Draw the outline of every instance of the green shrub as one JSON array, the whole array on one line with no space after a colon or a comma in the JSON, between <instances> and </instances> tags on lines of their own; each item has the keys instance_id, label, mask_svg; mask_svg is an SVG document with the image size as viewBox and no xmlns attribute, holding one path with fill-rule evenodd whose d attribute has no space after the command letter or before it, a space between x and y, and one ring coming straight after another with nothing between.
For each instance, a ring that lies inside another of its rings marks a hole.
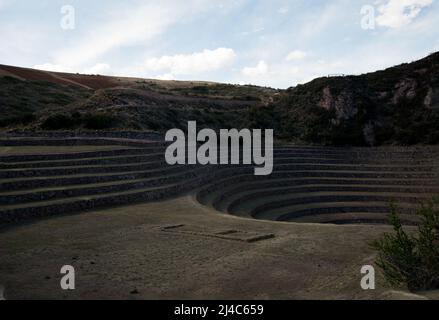
<instances>
[{"instance_id":1,"label":"green shrub","mask_svg":"<svg viewBox=\"0 0 439 320\"><path fill-rule=\"evenodd\" d=\"M372 243L372 247L378 250L378 257L377 264L382 270L386 279L391 285L398 286L406 286L411 291L439 289L439 212L435 211L434 200L428 203L421 205L417 213L421 216L421 222L415 235L409 234L404 230L395 205L391 204L390 222L394 228L395 234L386 234L380 239Z\"/></svg>"},{"instance_id":2,"label":"green shrub","mask_svg":"<svg viewBox=\"0 0 439 320\"><path fill-rule=\"evenodd\" d=\"M45 120L41 126L44 130L55 130L70 129L78 125L78 119L75 119L70 116L61 114L58 114L51 116Z\"/></svg>"},{"instance_id":3,"label":"green shrub","mask_svg":"<svg viewBox=\"0 0 439 320\"><path fill-rule=\"evenodd\" d=\"M116 119L112 116L107 114L88 114L83 117L84 127L88 129L95 130L101 130L111 128L114 124Z\"/></svg>"},{"instance_id":4,"label":"green shrub","mask_svg":"<svg viewBox=\"0 0 439 320\"><path fill-rule=\"evenodd\" d=\"M209 94L209 92L210 92L208 87L206 86L196 86L192 88L193 91L198 94Z\"/></svg>"},{"instance_id":5,"label":"green shrub","mask_svg":"<svg viewBox=\"0 0 439 320\"><path fill-rule=\"evenodd\" d=\"M263 128L270 129L275 129L278 125L278 116L275 111L272 107L264 106L257 106L250 108L247 112L247 121L246 125L250 128L259 129Z\"/></svg>"},{"instance_id":6,"label":"green shrub","mask_svg":"<svg viewBox=\"0 0 439 320\"><path fill-rule=\"evenodd\" d=\"M158 131L162 129L162 124L157 121L153 119L149 119L147 123L148 128L153 131Z\"/></svg>"},{"instance_id":7,"label":"green shrub","mask_svg":"<svg viewBox=\"0 0 439 320\"><path fill-rule=\"evenodd\" d=\"M84 115L78 112L76 112L70 115L57 114L46 119L41 126L45 130L60 130L71 129L76 128L82 126L87 129L94 130L100 130L107 129L113 126L115 122L115 118L113 116L105 114L86 114Z\"/></svg>"},{"instance_id":8,"label":"green shrub","mask_svg":"<svg viewBox=\"0 0 439 320\"><path fill-rule=\"evenodd\" d=\"M25 114L0 119L0 127L5 127L13 125L26 125L36 120L36 116L32 113L23 113Z\"/></svg>"}]
</instances>

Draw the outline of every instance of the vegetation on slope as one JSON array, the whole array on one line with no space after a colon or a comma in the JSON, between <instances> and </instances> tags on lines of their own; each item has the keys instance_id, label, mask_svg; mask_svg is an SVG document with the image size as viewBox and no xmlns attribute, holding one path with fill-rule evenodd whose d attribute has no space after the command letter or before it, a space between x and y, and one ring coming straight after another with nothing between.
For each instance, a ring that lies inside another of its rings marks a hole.
<instances>
[{"instance_id":1,"label":"vegetation on slope","mask_svg":"<svg viewBox=\"0 0 439 320\"><path fill-rule=\"evenodd\" d=\"M6 76L0 78L0 126L4 127L30 123L38 117L40 111L46 110L52 107L64 107L76 101L82 100L86 98L90 95L89 91L80 87L67 86L49 82L41 81L23 81L13 77Z\"/></svg>"},{"instance_id":2,"label":"vegetation on slope","mask_svg":"<svg viewBox=\"0 0 439 320\"><path fill-rule=\"evenodd\" d=\"M331 145L372 145L395 144L405 145L418 144L437 144L439 140L439 52L419 61L391 68L386 70L359 76L320 78L309 83L288 89L272 106L274 111L266 109L261 116L266 122L269 117L279 136L289 140L293 138L308 142Z\"/></svg>"},{"instance_id":3,"label":"vegetation on slope","mask_svg":"<svg viewBox=\"0 0 439 320\"><path fill-rule=\"evenodd\" d=\"M400 286L406 286L409 290L414 291L437 289L439 288L439 213L435 208L433 201L427 204L423 204L417 213L422 217L422 222L419 227L416 235L409 234L404 230L395 205L391 206L390 222L394 228L394 234L386 234L380 239L371 244L378 252L378 257L377 264L383 271L386 279L391 285Z\"/></svg>"},{"instance_id":4,"label":"vegetation on slope","mask_svg":"<svg viewBox=\"0 0 439 320\"><path fill-rule=\"evenodd\" d=\"M188 120L195 120L202 126L215 129L224 128L263 128L274 129L276 137L283 140L325 145L379 145L394 144L403 145L439 143L439 52L416 62L401 65L377 72L358 76L319 78L305 84L290 88L284 91L253 86L242 86L202 82L185 82L114 78L105 77L107 86L94 88L41 81L24 81L10 77L0 77L0 126L12 129L21 127L30 130L88 129L141 130L151 130L161 132L174 128L185 128ZM71 75L72 80L82 79L80 75ZM88 76L86 81L93 82L93 76ZM97 75L95 81L104 81ZM90 124L90 119L100 123Z\"/></svg>"}]
</instances>

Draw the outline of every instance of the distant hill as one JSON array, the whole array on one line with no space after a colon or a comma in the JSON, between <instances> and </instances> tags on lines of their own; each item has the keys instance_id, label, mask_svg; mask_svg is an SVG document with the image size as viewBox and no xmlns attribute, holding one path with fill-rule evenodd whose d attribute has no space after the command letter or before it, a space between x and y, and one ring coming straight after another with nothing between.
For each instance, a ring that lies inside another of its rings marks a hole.
<instances>
[{"instance_id":1,"label":"distant hill","mask_svg":"<svg viewBox=\"0 0 439 320\"><path fill-rule=\"evenodd\" d=\"M105 129L122 130L120 129L162 131L172 128L185 126L189 120L197 120L200 124L215 128L242 125L241 120L250 107L268 103L277 90L252 86L243 86L222 84L211 82L189 81L163 81L159 80L59 73L0 65L0 126L5 130L19 129L32 130L89 129L94 130Z\"/></svg>"},{"instance_id":2,"label":"distant hill","mask_svg":"<svg viewBox=\"0 0 439 320\"><path fill-rule=\"evenodd\" d=\"M58 73L0 65L0 130L126 130L155 131L162 132L171 128L184 128L188 120L197 120L201 126L213 128L274 128L277 138L303 143L334 145L433 144L439 143L439 52L418 61L390 68L385 70L358 76L341 76L318 78L306 84L282 90L253 86L228 85L210 82L168 81L146 79Z\"/></svg>"},{"instance_id":3,"label":"distant hill","mask_svg":"<svg viewBox=\"0 0 439 320\"><path fill-rule=\"evenodd\" d=\"M289 140L294 139L321 144L338 145L426 144L437 144L439 140L439 52L420 60L409 64L404 64L381 71L357 76L326 77L316 79L308 83L286 90L270 107L257 110L255 118L263 119L262 125L276 127L278 136Z\"/></svg>"}]
</instances>

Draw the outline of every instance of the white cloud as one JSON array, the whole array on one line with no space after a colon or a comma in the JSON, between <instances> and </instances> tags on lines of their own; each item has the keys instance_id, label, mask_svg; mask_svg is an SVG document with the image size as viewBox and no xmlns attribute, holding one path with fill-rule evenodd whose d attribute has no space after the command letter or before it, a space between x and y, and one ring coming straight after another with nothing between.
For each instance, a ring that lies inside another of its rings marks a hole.
<instances>
[{"instance_id":1,"label":"white cloud","mask_svg":"<svg viewBox=\"0 0 439 320\"><path fill-rule=\"evenodd\" d=\"M18 23L4 23L0 18L0 39L2 39L2 43L0 46L0 61L2 63L20 66L29 66L36 62L33 58L37 53L47 50L45 43L46 38L40 33L35 31L37 28L33 26L25 25Z\"/></svg>"},{"instance_id":2,"label":"white cloud","mask_svg":"<svg viewBox=\"0 0 439 320\"><path fill-rule=\"evenodd\" d=\"M291 52L287 55L286 60L289 61L301 60L304 59L307 55L307 53L303 51L300 50L296 50Z\"/></svg>"},{"instance_id":3,"label":"white cloud","mask_svg":"<svg viewBox=\"0 0 439 320\"><path fill-rule=\"evenodd\" d=\"M86 36L82 38L74 45L66 48L55 53L55 64L68 64L74 66L80 66L88 63L103 54L115 48L125 46L139 42L144 42L149 40L161 33L178 18L177 12L169 10L166 5L162 6L150 3L125 12L120 12L120 19L111 19L91 32Z\"/></svg>"},{"instance_id":4,"label":"white cloud","mask_svg":"<svg viewBox=\"0 0 439 320\"><path fill-rule=\"evenodd\" d=\"M56 72L62 72L73 73L78 72L84 74L104 74L108 75L112 74L110 65L109 65L105 63L98 63L93 66L79 70L79 71L74 69L69 66L58 64L49 63L46 63L42 64L38 64L33 66L32 68L40 70Z\"/></svg>"},{"instance_id":5,"label":"white cloud","mask_svg":"<svg viewBox=\"0 0 439 320\"><path fill-rule=\"evenodd\" d=\"M182 54L170 56L163 56L159 58L152 58L146 61L145 67L146 71L166 71L166 76L193 75L201 74L206 72L218 70L231 64L235 60L236 55L233 49L227 48L219 48L214 50L210 50L206 49L202 51L186 55Z\"/></svg>"},{"instance_id":6,"label":"white cloud","mask_svg":"<svg viewBox=\"0 0 439 320\"><path fill-rule=\"evenodd\" d=\"M56 72L73 72L73 71L70 67L62 65L49 63L45 63L43 64L38 64L33 66L32 68L40 70Z\"/></svg>"},{"instance_id":7,"label":"white cloud","mask_svg":"<svg viewBox=\"0 0 439 320\"><path fill-rule=\"evenodd\" d=\"M89 68L84 69L81 73L88 74L103 74L110 75L111 73L111 66L105 63L98 63L93 66Z\"/></svg>"},{"instance_id":8,"label":"white cloud","mask_svg":"<svg viewBox=\"0 0 439 320\"><path fill-rule=\"evenodd\" d=\"M291 75L295 75L299 73L300 72L300 68L296 67L292 67L288 69L288 70Z\"/></svg>"},{"instance_id":9,"label":"white cloud","mask_svg":"<svg viewBox=\"0 0 439 320\"><path fill-rule=\"evenodd\" d=\"M257 77L262 76L267 74L269 70L267 63L265 61L261 60L255 67L246 67L242 69L242 73L244 76L251 77Z\"/></svg>"},{"instance_id":10,"label":"white cloud","mask_svg":"<svg viewBox=\"0 0 439 320\"><path fill-rule=\"evenodd\" d=\"M0 10L9 5L10 3L11 5L12 0L0 0Z\"/></svg>"},{"instance_id":11,"label":"white cloud","mask_svg":"<svg viewBox=\"0 0 439 320\"><path fill-rule=\"evenodd\" d=\"M161 75L160 75L156 77L159 80L176 80L175 76L173 74L169 73Z\"/></svg>"},{"instance_id":12,"label":"white cloud","mask_svg":"<svg viewBox=\"0 0 439 320\"><path fill-rule=\"evenodd\" d=\"M220 1L198 0L163 0L159 2L152 0L130 0L128 4L109 0L101 6L97 17L82 17L75 32L63 32L58 24L39 18L40 14L19 16L20 6L14 7L15 0L0 0L0 36L3 40L0 49L0 62L27 67L35 65L41 69L70 72L108 74L165 79L169 80L186 78L230 82L252 83L277 87L285 87L308 80L313 77L336 73L359 73L376 70L413 59L438 48L438 6L431 5L435 0L373 0L369 2L376 7L377 26L385 27L369 33L363 32L359 27L358 2L345 0L328 1L317 6L305 4L292 5L289 1L269 2L259 2L245 15L245 19L233 20L236 14L249 5L247 0L224 0ZM226 34L217 31L223 29L224 21L230 24ZM48 9L44 6L35 5L36 13ZM228 46L226 42L234 43L233 50L217 47ZM9 3L14 10L7 14L8 7L1 7ZM402 31L386 28L398 28L408 24ZM282 13L292 17L286 20ZM201 24L205 27L199 34Z\"/></svg>"},{"instance_id":13,"label":"white cloud","mask_svg":"<svg viewBox=\"0 0 439 320\"><path fill-rule=\"evenodd\" d=\"M388 0L388 2L379 6L378 9L379 15L376 19L377 24L380 26L392 28L400 28L409 24L419 15L423 8L428 6L432 4L434 0Z\"/></svg>"},{"instance_id":14,"label":"white cloud","mask_svg":"<svg viewBox=\"0 0 439 320\"><path fill-rule=\"evenodd\" d=\"M278 9L278 13L281 14L285 14L289 12L289 8L287 7L282 7Z\"/></svg>"},{"instance_id":15,"label":"white cloud","mask_svg":"<svg viewBox=\"0 0 439 320\"><path fill-rule=\"evenodd\" d=\"M256 28L250 31L244 31L239 34L239 35L244 36L255 35L253 34L259 33L264 31L266 29L263 27L258 27L260 28Z\"/></svg>"},{"instance_id":16,"label":"white cloud","mask_svg":"<svg viewBox=\"0 0 439 320\"><path fill-rule=\"evenodd\" d=\"M86 66L96 62L99 57L112 51L131 46L147 46L154 38L163 34L172 26L207 10L211 9L214 5L210 0L189 0L185 1L173 0L164 0L159 2L155 1L137 1L136 5L132 6L123 6L121 5L117 8L111 7L102 13L105 17L104 21L97 25L89 27L86 33L71 45L55 51L52 55L53 59L52 63L56 65L66 65L75 69L80 70Z\"/></svg>"},{"instance_id":17,"label":"white cloud","mask_svg":"<svg viewBox=\"0 0 439 320\"><path fill-rule=\"evenodd\" d=\"M314 39L318 39L321 35L326 33L330 30L335 26L340 24L341 19L345 19L346 12L340 6L340 2L348 2L341 0L339 1L327 1L326 6L325 4L321 10L319 7L312 11L303 13L304 17L305 17L304 22L298 25L298 28L295 33L296 36L295 41L297 43L306 43Z\"/></svg>"}]
</instances>

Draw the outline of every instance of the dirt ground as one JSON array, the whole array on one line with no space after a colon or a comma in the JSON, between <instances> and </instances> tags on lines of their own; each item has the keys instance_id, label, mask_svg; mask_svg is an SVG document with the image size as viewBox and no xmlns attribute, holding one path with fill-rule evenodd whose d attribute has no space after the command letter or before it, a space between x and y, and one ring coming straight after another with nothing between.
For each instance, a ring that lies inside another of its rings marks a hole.
<instances>
[{"instance_id":1,"label":"dirt ground","mask_svg":"<svg viewBox=\"0 0 439 320\"><path fill-rule=\"evenodd\" d=\"M4 285L6 299L392 299L423 298L390 290L378 273L376 290L368 291L361 290L361 267L372 263L374 255L367 243L390 229L384 226L353 226L313 225L269 222L243 219L221 214L199 204L191 194L177 199L41 220L0 229L0 285ZM76 289L72 291L63 291L60 286L60 268L65 265L72 265L76 272ZM251 243L246 240L267 236L273 237Z\"/></svg>"}]
</instances>

